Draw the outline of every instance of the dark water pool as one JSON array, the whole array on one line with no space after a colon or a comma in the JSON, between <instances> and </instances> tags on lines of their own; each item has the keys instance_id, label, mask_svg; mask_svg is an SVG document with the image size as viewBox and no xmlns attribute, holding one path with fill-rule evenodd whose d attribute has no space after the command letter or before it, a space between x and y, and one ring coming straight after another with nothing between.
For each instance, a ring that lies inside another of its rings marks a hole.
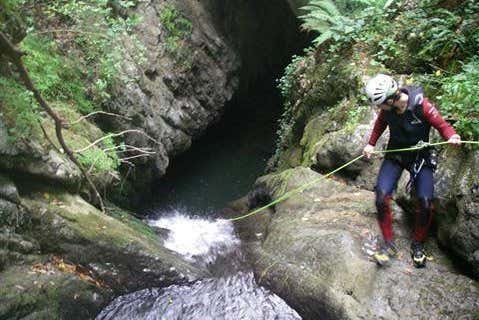
<instances>
[{"instance_id":1,"label":"dark water pool","mask_svg":"<svg viewBox=\"0 0 479 320\"><path fill-rule=\"evenodd\" d=\"M197 212L203 212L207 215L224 207L227 203L244 195L249 191L256 178L263 174L268 160L273 155L276 136L277 120L282 106L277 92L272 90L253 95L250 99L242 99L229 104L221 121L207 130L206 134L193 143L192 149L172 160L172 164L163 178L155 183L153 193L158 196L151 207L156 211L181 206Z\"/></svg>"}]
</instances>

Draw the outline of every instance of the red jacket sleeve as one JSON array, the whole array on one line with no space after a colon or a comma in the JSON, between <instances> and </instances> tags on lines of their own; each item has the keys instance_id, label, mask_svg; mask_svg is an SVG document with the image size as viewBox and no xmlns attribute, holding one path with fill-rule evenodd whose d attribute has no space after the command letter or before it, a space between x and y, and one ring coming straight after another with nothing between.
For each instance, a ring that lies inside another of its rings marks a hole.
<instances>
[{"instance_id":1,"label":"red jacket sleeve","mask_svg":"<svg viewBox=\"0 0 479 320\"><path fill-rule=\"evenodd\" d=\"M384 111L382 110L381 110L376 120L369 140L369 144L373 146L375 146L377 141L382 134L385 130L387 126L385 119Z\"/></svg>"},{"instance_id":2,"label":"red jacket sleeve","mask_svg":"<svg viewBox=\"0 0 479 320\"><path fill-rule=\"evenodd\" d=\"M447 122L443 119L439 112L436 108L431 102L426 99L424 99L422 104L423 108L423 114L425 118L441 135L445 140L447 140L456 133L453 127Z\"/></svg>"}]
</instances>

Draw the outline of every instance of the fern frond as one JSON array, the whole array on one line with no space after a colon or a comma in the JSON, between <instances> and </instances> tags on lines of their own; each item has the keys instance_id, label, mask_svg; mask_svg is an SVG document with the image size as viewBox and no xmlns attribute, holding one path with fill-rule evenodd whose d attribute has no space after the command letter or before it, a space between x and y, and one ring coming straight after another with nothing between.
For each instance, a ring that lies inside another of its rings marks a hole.
<instances>
[{"instance_id":1,"label":"fern frond","mask_svg":"<svg viewBox=\"0 0 479 320\"><path fill-rule=\"evenodd\" d=\"M325 23L321 21L309 21L308 23L304 23L301 27L306 30L316 31L317 32L322 33L328 31L331 27L331 25L327 23Z\"/></svg>"},{"instance_id":2,"label":"fern frond","mask_svg":"<svg viewBox=\"0 0 479 320\"><path fill-rule=\"evenodd\" d=\"M385 10L389 8L389 6L393 4L394 0L387 0L383 6L384 11Z\"/></svg>"},{"instance_id":3,"label":"fern frond","mask_svg":"<svg viewBox=\"0 0 479 320\"><path fill-rule=\"evenodd\" d=\"M332 16L340 16L341 14L339 10L335 4L332 0L311 0L309 3L310 6L314 6L318 8Z\"/></svg>"},{"instance_id":4,"label":"fern frond","mask_svg":"<svg viewBox=\"0 0 479 320\"><path fill-rule=\"evenodd\" d=\"M323 12L327 14L333 16L337 16L342 14L336 5L332 0L310 0L306 5L300 8L302 10L306 12L311 12L318 11Z\"/></svg>"},{"instance_id":5,"label":"fern frond","mask_svg":"<svg viewBox=\"0 0 479 320\"><path fill-rule=\"evenodd\" d=\"M333 37L333 32L329 30L323 33L314 40L313 43L317 45L318 46L322 44L324 42L328 40Z\"/></svg>"},{"instance_id":6,"label":"fern frond","mask_svg":"<svg viewBox=\"0 0 479 320\"><path fill-rule=\"evenodd\" d=\"M304 19L305 22L313 20L314 21L323 21L329 24L335 24L339 17L332 17L322 12L314 11L306 15L299 17L303 19Z\"/></svg>"}]
</instances>

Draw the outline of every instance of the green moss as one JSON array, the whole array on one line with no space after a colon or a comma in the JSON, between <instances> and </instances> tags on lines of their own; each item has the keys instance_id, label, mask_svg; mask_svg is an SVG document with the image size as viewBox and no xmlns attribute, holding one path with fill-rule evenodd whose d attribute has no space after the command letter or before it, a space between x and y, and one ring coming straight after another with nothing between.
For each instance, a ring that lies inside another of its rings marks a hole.
<instances>
[{"instance_id":1,"label":"green moss","mask_svg":"<svg viewBox=\"0 0 479 320\"><path fill-rule=\"evenodd\" d=\"M0 316L4 319L21 319L28 316L33 319L86 319L93 318L98 311L99 303L94 301L93 295L95 291L98 291L94 286L83 281L73 275L63 273L57 270L53 273L35 273L30 270L30 265L11 268L1 274L2 281L0 284L0 295L2 299L0 306Z\"/></svg>"},{"instance_id":2,"label":"green moss","mask_svg":"<svg viewBox=\"0 0 479 320\"><path fill-rule=\"evenodd\" d=\"M293 178L297 171L294 169L286 169L278 173L269 175L262 177L261 181L266 183L271 186L271 188L275 193L275 199L283 195L290 190L289 181Z\"/></svg>"},{"instance_id":3,"label":"green moss","mask_svg":"<svg viewBox=\"0 0 479 320\"><path fill-rule=\"evenodd\" d=\"M118 207L109 207L107 210L109 215L120 221L124 223L133 229L137 232L144 235L154 242L158 242L159 240L158 236L152 228L148 225L142 221L126 211Z\"/></svg>"},{"instance_id":4,"label":"green moss","mask_svg":"<svg viewBox=\"0 0 479 320\"><path fill-rule=\"evenodd\" d=\"M139 221L132 218L127 218L125 214L118 211L114 214L117 218L103 214L78 196L60 193L49 196L50 202L48 206L48 211L52 216L57 215L65 219L68 228L74 231L76 237L99 244L97 246L114 247L121 250L132 247L137 247L147 251L151 254L158 253L160 241L160 239L150 228ZM41 203L35 201L33 204L38 207L42 207Z\"/></svg>"},{"instance_id":5,"label":"green moss","mask_svg":"<svg viewBox=\"0 0 479 320\"><path fill-rule=\"evenodd\" d=\"M325 117L318 116L309 121L305 128L303 136L301 140L301 145L303 148L302 166L309 166L314 162L311 159L314 154L316 149L316 145L321 139L326 130L327 126L325 123Z\"/></svg>"},{"instance_id":6,"label":"green moss","mask_svg":"<svg viewBox=\"0 0 479 320\"><path fill-rule=\"evenodd\" d=\"M100 142L81 152L75 153L81 164L93 175L99 175L111 172L116 171L120 165L120 161L116 151L121 150L121 148L117 147L112 137L104 133L97 127L88 121L84 120L79 122L77 121L82 116L77 111L71 108L68 104L60 103L56 103L54 106L55 111L64 119L69 123L75 123L67 129L62 131L66 143L72 151L81 150L100 138L107 137ZM55 137L56 135L54 123L46 119L42 124L47 134L54 143L57 148L61 148ZM49 148L50 142L43 138L42 143L45 148Z\"/></svg>"}]
</instances>

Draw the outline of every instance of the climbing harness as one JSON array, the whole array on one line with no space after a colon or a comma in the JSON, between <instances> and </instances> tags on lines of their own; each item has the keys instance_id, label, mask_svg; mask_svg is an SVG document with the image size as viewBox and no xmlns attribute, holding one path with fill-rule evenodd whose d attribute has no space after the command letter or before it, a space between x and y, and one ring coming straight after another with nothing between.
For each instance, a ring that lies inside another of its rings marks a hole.
<instances>
[{"instance_id":1,"label":"climbing harness","mask_svg":"<svg viewBox=\"0 0 479 320\"><path fill-rule=\"evenodd\" d=\"M334 170L318 178L312 180L296 188L285 193L281 196L273 201L263 206L243 215L234 218L226 219L228 221L236 221L241 220L254 215L270 207L291 197L292 196L302 192L309 187L343 169L364 157L364 155L360 155L350 161L346 163ZM420 141L419 143L414 146L406 148L385 150L376 150L372 152L378 154L388 153L410 151L415 151L423 149L429 147L447 144L449 143L446 141L432 143ZM479 141L461 141L461 144L479 144Z\"/></svg>"},{"instance_id":2,"label":"climbing harness","mask_svg":"<svg viewBox=\"0 0 479 320\"><path fill-rule=\"evenodd\" d=\"M418 151L416 157L416 158L408 170L410 173L410 178L406 185L406 192L410 194L413 185L418 175L422 169L426 162L425 156ZM425 143L424 142L420 140L418 144L422 145ZM429 154L428 157L430 156Z\"/></svg>"}]
</instances>

